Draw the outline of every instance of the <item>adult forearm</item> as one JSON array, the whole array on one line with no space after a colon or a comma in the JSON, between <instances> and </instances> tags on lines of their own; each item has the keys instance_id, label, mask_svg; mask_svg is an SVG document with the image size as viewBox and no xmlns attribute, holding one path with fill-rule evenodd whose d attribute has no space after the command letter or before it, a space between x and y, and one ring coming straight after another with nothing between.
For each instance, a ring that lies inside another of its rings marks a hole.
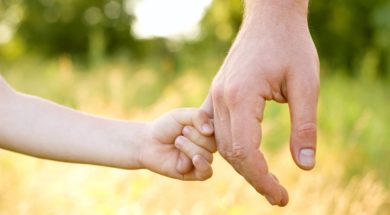
<instances>
[{"instance_id":1,"label":"adult forearm","mask_svg":"<svg viewBox=\"0 0 390 215\"><path fill-rule=\"evenodd\" d=\"M302 15L306 15L308 6L309 0L245 0L244 5L245 3L245 12L248 13L256 13L263 12L271 10L278 10L282 9L286 12L290 12L299 13Z\"/></svg>"},{"instance_id":2,"label":"adult forearm","mask_svg":"<svg viewBox=\"0 0 390 215\"><path fill-rule=\"evenodd\" d=\"M261 49L265 47L257 47L261 44L266 44L273 41L262 41L266 43L259 43L259 38L272 38L279 37L280 40L292 38L306 37L309 32L308 24L307 20L308 0L245 0L245 9L243 21L241 28L233 45L230 52L234 52L238 44L250 47L250 49ZM239 55L246 56L250 50L246 49L243 53L235 53ZM293 43L296 41L284 41L287 43Z\"/></svg>"},{"instance_id":3,"label":"adult forearm","mask_svg":"<svg viewBox=\"0 0 390 215\"><path fill-rule=\"evenodd\" d=\"M243 27L250 25L251 28L255 28L259 25L267 25L267 27L274 27L282 22L297 22L306 23L307 21L308 4L309 0L245 0L245 9Z\"/></svg>"},{"instance_id":4,"label":"adult forearm","mask_svg":"<svg viewBox=\"0 0 390 215\"><path fill-rule=\"evenodd\" d=\"M0 108L0 147L6 149L42 158L68 162L83 163L93 164L133 169L138 167L137 148L140 138L137 134L141 133L144 125L140 123L131 123L94 116L82 113L71 109L39 98L13 92L9 96L2 98Z\"/></svg>"}]
</instances>

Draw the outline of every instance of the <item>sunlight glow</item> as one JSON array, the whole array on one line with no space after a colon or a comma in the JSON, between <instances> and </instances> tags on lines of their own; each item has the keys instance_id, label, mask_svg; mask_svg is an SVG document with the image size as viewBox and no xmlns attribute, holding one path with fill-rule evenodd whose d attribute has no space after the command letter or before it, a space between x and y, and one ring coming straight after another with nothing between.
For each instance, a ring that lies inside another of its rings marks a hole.
<instances>
[{"instance_id":1,"label":"sunlight glow","mask_svg":"<svg viewBox=\"0 0 390 215\"><path fill-rule=\"evenodd\" d=\"M160 37L166 37L173 38L178 37L190 39L195 39L199 34L199 23L203 17L207 8L211 3L212 0L140 0L135 2L134 7L134 12L136 19L133 28L133 30L136 36L141 38Z\"/></svg>"},{"instance_id":2,"label":"sunlight glow","mask_svg":"<svg viewBox=\"0 0 390 215\"><path fill-rule=\"evenodd\" d=\"M9 42L12 38L13 33L11 27L7 25L3 24L0 23L0 44L4 44Z\"/></svg>"}]
</instances>

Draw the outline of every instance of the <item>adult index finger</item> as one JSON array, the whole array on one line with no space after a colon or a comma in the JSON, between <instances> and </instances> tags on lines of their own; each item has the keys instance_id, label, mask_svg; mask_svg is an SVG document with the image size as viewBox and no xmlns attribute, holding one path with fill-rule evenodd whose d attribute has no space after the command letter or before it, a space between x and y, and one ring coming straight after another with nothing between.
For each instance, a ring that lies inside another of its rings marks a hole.
<instances>
[{"instance_id":1,"label":"adult index finger","mask_svg":"<svg viewBox=\"0 0 390 215\"><path fill-rule=\"evenodd\" d=\"M263 154L259 151L259 147L261 139L261 127L260 123L262 119L265 104L265 100L259 97L246 96L242 101L229 103L228 106L230 114L231 124L232 146L229 151L224 152L224 156L241 175L260 193L265 196L270 203L274 205L285 206L288 202L288 193L268 170L267 164Z\"/></svg>"}]
</instances>

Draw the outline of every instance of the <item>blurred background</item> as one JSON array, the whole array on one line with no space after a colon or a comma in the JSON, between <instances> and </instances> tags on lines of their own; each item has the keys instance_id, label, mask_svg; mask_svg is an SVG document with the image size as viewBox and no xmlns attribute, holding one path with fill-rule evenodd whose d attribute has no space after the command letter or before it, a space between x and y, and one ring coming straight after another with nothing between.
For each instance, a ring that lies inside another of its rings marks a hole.
<instances>
[{"instance_id":1,"label":"blurred background","mask_svg":"<svg viewBox=\"0 0 390 215\"><path fill-rule=\"evenodd\" d=\"M312 0L310 4L309 24L321 59L321 95L319 107L318 163L314 171L304 172L293 165L288 146L290 125L287 105L268 102L263 125L264 137L261 148L265 151L271 169L290 192L290 204L284 208L271 207L217 154L214 164L214 177L205 182L184 182L172 180L146 171L129 171L100 167L45 161L0 150L0 214L173 214L355 214L390 214L390 0ZM206 95L212 79L218 70L240 26L243 8L241 0L92 0L0 0L0 72L11 85L20 91L46 98L79 110L116 118L150 120L173 108L187 106L200 106Z\"/></svg>"}]
</instances>

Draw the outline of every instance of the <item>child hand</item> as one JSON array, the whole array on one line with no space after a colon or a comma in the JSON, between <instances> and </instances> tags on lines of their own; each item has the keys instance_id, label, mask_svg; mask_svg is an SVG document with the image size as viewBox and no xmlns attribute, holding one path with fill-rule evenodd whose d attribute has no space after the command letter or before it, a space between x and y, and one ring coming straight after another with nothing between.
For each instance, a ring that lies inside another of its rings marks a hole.
<instances>
[{"instance_id":1,"label":"child hand","mask_svg":"<svg viewBox=\"0 0 390 215\"><path fill-rule=\"evenodd\" d=\"M205 112L195 108L183 108L176 109L165 114L151 123L149 128L150 132L150 136L147 147L142 147L140 160L143 166L148 169L157 173L173 178L184 180L204 180L209 178L212 174L211 164L213 159L212 153L216 152L216 145L213 134L213 126L211 120Z\"/></svg>"}]
</instances>

